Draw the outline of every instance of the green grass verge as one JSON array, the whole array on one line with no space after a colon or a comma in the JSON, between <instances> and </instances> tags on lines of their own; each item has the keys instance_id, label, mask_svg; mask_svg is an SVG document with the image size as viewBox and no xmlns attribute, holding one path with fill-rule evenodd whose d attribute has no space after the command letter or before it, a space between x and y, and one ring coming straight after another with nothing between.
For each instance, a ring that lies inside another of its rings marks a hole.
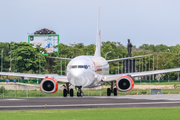
<instances>
[{"instance_id":1,"label":"green grass verge","mask_svg":"<svg viewBox=\"0 0 180 120\"><path fill-rule=\"evenodd\" d=\"M0 97L10 97L8 98L13 97L13 98L16 97L48 97L55 96L53 97L59 96L63 96L63 91L61 90L59 90L55 93L51 94L43 93L44 92L34 90L30 91L20 91L22 90L15 91L9 90L5 90L5 93L0 93ZM142 95L151 94L151 89L144 89L146 90L140 89L133 89L133 90L126 92L119 92L118 90L118 96L127 95ZM90 90L83 90L84 96L107 96L107 89L103 88L104 89ZM177 89L162 89L162 94L180 94L180 90L179 88ZM76 96L76 92L78 91L74 90L74 96Z\"/></svg>"},{"instance_id":2,"label":"green grass verge","mask_svg":"<svg viewBox=\"0 0 180 120\"><path fill-rule=\"evenodd\" d=\"M18 111L0 111L0 119L3 120L178 120L180 119L179 110L180 112L180 107L158 107L156 108L116 108L96 109L81 109L61 110L38 110Z\"/></svg>"}]
</instances>

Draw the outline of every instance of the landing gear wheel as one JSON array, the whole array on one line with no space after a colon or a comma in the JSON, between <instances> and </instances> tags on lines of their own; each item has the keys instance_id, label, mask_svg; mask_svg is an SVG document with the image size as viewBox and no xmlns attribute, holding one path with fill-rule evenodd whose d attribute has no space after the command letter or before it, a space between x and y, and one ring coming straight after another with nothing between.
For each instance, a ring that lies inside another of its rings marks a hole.
<instances>
[{"instance_id":1,"label":"landing gear wheel","mask_svg":"<svg viewBox=\"0 0 180 120\"><path fill-rule=\"evenodd\" d=\"M67 97L67 90L65 89L63 89L63 96L66 97Z\"/></svg>"},{"instance_id":2,"label":"landing gear wheel","mask_svg":"<svg viewBox=\"0 0 180 120\"><path fill-rule=\"evenodd\" d=\"M70 97L73 97L74 95L73 89L70 89Z\"/></svg>"},{"instance_id":3,"label":"landing gear wheel","mask_svg":"<svg viewBox=\"0 0 180 120\"><path fill-rule=\"evenodd\" d=\"M77 97L81 96L80 95L79 91L78 93L77 91Z\"/></svg>"},{"instance_id":4,"label":"landing gear wheel","mask_svg":"<svg viewBox=\"0 0 180 120\"><path fill-rule=\"evenodd\" d=\"M114 88L114 96L117 96L117 88Z\"/></svg>"},{"instance_id":5,"label":"landing gear wheel","mask_svg":"<svg viewBox=\"0 0 180 120\"><path fill-rule=\"evenodd\" d=\"M107 96L110 96L111 94L111 92L110 88L107 88Z\"/></svg>"},{"instance_id":6,"label":"landing gear wheel","mask_svg":"<svg viewBox=\"0 0 180 120\"><path fill-rule=\"evenodd\" d=\"M80 92L80 96L83 97L83 92Z\"/></svg>"},{"instance_id":7,"label":"landing gear wheel","mask_svg":"<svg viewBox=\"0 0 180 120\"><path fill-rule=\"evenodd\" d=\"M77 97L83 97L83 93L81 89L83 87L81 86L76 86L77 89L78 87Z\"/></svg>"}]
</instances>

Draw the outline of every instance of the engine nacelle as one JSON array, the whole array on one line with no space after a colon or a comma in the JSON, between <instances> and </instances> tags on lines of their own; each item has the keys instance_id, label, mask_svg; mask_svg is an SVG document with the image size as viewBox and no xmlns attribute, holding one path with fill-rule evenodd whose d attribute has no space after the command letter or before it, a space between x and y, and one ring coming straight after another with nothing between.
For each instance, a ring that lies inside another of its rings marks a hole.
<instances>
[{"instance_id":1,"label":"engine nacelle","mask_svg":"<svg viewBox=\"0 0 180 120\"><path fill-rule=\"evenodd\" d=\"M40 85L40 90L45 93L55 93L58 89L58 83L56 82L57 81L51 78L46 78L44 79L43 79Z\"/></svg>"},{"instance_id":2,"label":"engine nacelle","mask_svg":"<svg viewBox=\"0 0 180 120\"><path fill-rule=\"evenodd\" d=\"M128 76L121 76L121 77L117 79L116 83L116 87L118 91L124 92L132 90L134 86L134 82L132 78Z\"/></svg>"}]
</instances>

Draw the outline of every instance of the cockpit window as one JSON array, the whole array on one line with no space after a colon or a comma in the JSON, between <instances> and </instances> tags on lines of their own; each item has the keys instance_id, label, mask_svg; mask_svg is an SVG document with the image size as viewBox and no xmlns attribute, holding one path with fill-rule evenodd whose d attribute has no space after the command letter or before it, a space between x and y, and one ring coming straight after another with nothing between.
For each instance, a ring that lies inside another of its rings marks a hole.
<instances>
[{"instance_id":1,"label":"cockpit window","mask_svg":"<svg viewBox=\"0 0 180 120\"><path fill-rule=\"evenodd\" d=\"M73 65L73 66L70 67L72 68L77 68L77 65Z\"/></svg>"},{"instance_id":2,"label":"cockpit window","mask_svg":"<svg viewBox=\"0 0 180 120\"><path fill-rule=\"evenodd\" d=\"M83 68L88 69L88 66L86 65L83 66L85 67Z\"/></svg>"},{"instance_id":3,"label":"cockpit window","mask_svg":"<svg viewBox=\"0 0 180 120\"><path fill-rule=\"evenodd\" d=\"M81 68L88 69L88 65L73 65L69 68L73 69L76 68Z\"/></svg>"},{"instance_id":4,"label":"cockpit window","mask_svg":"<svg viewBox=\"0 0 180 120\"><path fill-rule=\"evenodd\" d=\"M84 68L84 66L82 65L78 65L78 68Z\"/></svg>"}]
</instances>

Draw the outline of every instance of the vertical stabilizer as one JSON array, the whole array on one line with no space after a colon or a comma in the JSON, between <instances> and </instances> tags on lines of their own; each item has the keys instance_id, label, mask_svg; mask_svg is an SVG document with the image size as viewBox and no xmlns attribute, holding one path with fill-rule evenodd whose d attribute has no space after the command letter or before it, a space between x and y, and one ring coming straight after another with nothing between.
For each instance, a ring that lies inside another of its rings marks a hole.
<instances>
[{"instance_id":1,"label":"vertical stabilizer","mask_svg":"<svg viewBox=\"0 0 180 120\"><path fill-rule=\"evenodd\" d=\"M100 24L100 5L99 7L98 14L97 27L97 33L96 44L96 48L95 55L93 55L98 57L99 56L100 58L101 54L101 37Z\"/></svg>"}]
</instances>

